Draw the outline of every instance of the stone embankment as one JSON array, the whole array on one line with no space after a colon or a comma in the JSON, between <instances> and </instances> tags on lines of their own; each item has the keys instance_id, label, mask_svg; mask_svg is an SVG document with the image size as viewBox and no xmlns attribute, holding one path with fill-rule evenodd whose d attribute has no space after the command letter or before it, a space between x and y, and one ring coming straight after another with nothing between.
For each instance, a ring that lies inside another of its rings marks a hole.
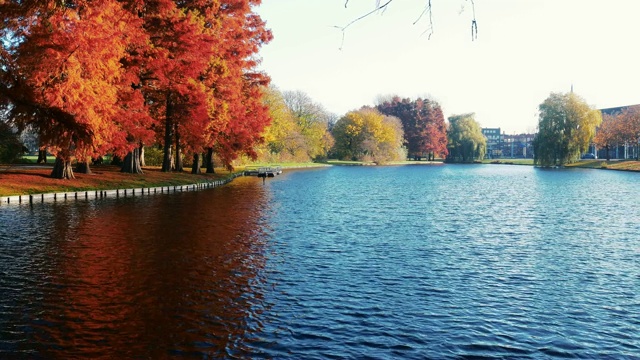
<instances>
[{"instance_id":1,"label":"stone embankment","mask_svg":"<svg viewBox=\"0 0 640 360\"><path fill-rule=\"evenodd\" d=\"M83 200L113 198L132 196L145 196L157 194L165 194L189 191L195 191L214 188L227 184L236 178L244 175L241 173L237 173L225 179L186 185L176 185L155 187L143 188L115 189L116 190L88 190L68 192L33 194L24 195L4 196L0 197L0 206L40 203L45 202L56 202L60 201Z\"/></svg>"}]
</instances>

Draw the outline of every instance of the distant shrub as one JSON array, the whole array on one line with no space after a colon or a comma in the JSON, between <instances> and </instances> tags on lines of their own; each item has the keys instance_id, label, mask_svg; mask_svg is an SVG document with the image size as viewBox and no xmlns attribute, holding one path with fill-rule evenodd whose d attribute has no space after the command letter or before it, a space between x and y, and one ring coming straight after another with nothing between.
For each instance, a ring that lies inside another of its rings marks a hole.
<instances>
[{"instance_id":1,"label":"distant shrub","mask_svg":"<svg viewBox=\"0 0 640 360\"><path fill-rule=\"evenodd\" d=\"M163 158L163 150L157 147L153 146L154 147L145 147L144 153L145 165L148 166L162 166Z\"/></svg>"}]
</instances>

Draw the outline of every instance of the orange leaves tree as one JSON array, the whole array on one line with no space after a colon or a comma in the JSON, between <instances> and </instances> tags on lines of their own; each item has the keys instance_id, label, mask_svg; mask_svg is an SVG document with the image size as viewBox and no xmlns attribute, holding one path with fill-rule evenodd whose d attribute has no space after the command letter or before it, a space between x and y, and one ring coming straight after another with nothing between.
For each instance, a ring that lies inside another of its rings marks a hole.
<instances>
[{"instance_id":1,"label":"orange leaves tree","mask_svg":"<svg viewBox=\"0 0 640 360\"><path fill-rule=\"evenodd\" d=\"M619 121L617 121L616 117L611 115L604 115L603 120L600 126L597 130L593 142L599 147L605 149L606 153L606 158L608 162L610 159L610 152L611 148L621 142L621 138L622 139L620 130Z\"/></svg>"},{"instance_id":2,"label":"orange leaves tree","mask_svg":"<svg viewBox=\"0 0 640 360\"><path fill-rule=\"evenodd\" d=\"M136 39L136 25L140 23L118 2L104 0L100 1L50 2L13 1L3 2L0 9L6 27L2 30L2 38L11 40L3 42L2 56L3 68L3 80L0 95L12 121L20 127L30 126L38 130L41 140L56 156L56 163L51 176L59 178L74 178L70 159L75 155L81 163L91 156L98 155L123 135L118 133L127 130L118 120L123 111L121 99L126 70L121 63L131 42ZM137 106L143 106L143 102L139 101Z\"/></svg>"},{"instance_id":3,"label":"orange leaves tree","mask_svg":"<svg viewBox=\"0 0 640 360\"><path fill-rule=\"evenodd\" d=\"M144 9L140 10L146 32L150 34L151 47L141 77L141 88L153 108L152 113L157 122L158 138L164 149L162 171L182 170L182 150L194 154L194 162L199 165L199 155L208 149L208 161L210 165L214 149L228 168L239 152L251 152L269 118L266 111L261 109L261 85L268 83L268 77L253 70L256 65L255 56L261 45L271 40L271 33L265 29L263 21L252 12L252 5L258 5L260 1L250 0L240 0L216 2L156 0L145 2ZM199 172L199 166L195 165L194 172ZM208 165L208 170L213 171L213 167Z\"/></svg>"},{"instance_id":4,"label":"orange leaves tree","mask_svg":"<svg viewBox=\"0 0 640 360\"><path fill-rule=\"evenodd\" d=\"M624 144L631 145L637 147L640 145L640 107L636 106L632 106L621 109L622 110L613 114L607 114L603 116L603 121L601 125L597 130L594 139L594 143L598 146L606 149L606 154L607 160L610 160L610 154L609 152L612 147ZM636 158L640 158L640 149L636 148Z\"/></svg>"},{"instance_id":5,"label":"orange leaves tree","mask_svg":"<svg viewBox=\"0 0 640 360\"><path fill-rule=\"evenodd\" d=\"M261 139L258 135L269 119L260 102L261 86L269 82L267 77L254 71L256 54L260 46L272 38L260 18L251 10L260 0L192 1L89 0L55 1L8 0L0 2L3 26L0 32L0 105L10 121L20 128L30 127L38 131L41 141L57 158L52 177L73 178L71 161L74 156L79 163L108 152L121 156L128 154L124 165L132 172L140 171L137 149L144 143L152 143L155 137L165 148L164 170L169 172L172 143L179 170L182 148L194 153L220 148L226 166L240 152L251 152L252 145Z\"/></svg>"}]
</instances>

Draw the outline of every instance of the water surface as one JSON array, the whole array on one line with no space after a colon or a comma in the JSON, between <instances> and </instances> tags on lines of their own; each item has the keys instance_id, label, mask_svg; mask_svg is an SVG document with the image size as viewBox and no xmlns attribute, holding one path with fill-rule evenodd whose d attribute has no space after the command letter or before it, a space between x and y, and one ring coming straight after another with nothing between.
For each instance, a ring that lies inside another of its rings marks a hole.
<instances>
[{"instance_id":1,"label":"water surface","mask_svg":"<svg viewBox=\"0 0 640 360\"><path fill-rule=\"evenodd\" d=\"M638 174L580 169L541 170L530 167L489 165L448 166L344 167L287 172L273 179L241 178L222 188L180 194L0 207L0 358L286 358L295 359L360 358L630 358L640 358L640 201L637 195Z\"/></svg>"}]
</instances>

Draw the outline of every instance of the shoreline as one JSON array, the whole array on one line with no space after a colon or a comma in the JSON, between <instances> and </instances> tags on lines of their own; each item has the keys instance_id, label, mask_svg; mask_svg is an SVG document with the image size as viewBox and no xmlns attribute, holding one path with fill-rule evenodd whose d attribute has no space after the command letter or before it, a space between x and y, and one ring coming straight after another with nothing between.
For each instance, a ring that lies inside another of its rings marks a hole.
<instances>
[{"instance_id":1,"label":"shoreline","mask_svg":"<svg viewBox=\"0 0 640 360\"><path fill-rule=\"evenodd\" d=\"M89 190L70 192L60 192L20 195L4 196L0 196L0 205L30 204L50 202L87 200L139 196L146 196L158 194L167 194L179 192L204 190L219 187L229 183L238 177L244 176L241 172L223 180L183 185L164 186L144 188L129 188L105 190Z\"/></svg>"},{"instance_id":2,"label":"shoreline","mask_svg":"<svg viewBox=\"0 0 640 360\"><path fill-rule=\"evenodd\" d=\"M14 166L0 171L0 206L12 204L26 204L49 201L63 201L72 200L173 193L181 191L193 191L213 188L221 186L244 174L246 166L240 167L234 172L223 174L226 170L220 170L215 174L202 174L194 175L189 172L171 173L161 173L155 167L144 167L144 174L128 174L119 172L119 167L108 165L93 167L93 174L76 174L77 180L65 180L48 178L51 166L25 165ZM576 168L636 172L640 172L640 161L626 160L607 161L597 159L593 160L584 160L565 166L565 168ZM366 163L346 162L336 162L281 165L283 170L322 168L334 166L394 166L417 165L444 165L444 162L427 162L407 161L379 165ZM515 159L505 159L481 163L485 165L506 165L535 166L531 163L524 163ZM5 178L17 178L7 182Z\"/></svg>"}]
</instances>

